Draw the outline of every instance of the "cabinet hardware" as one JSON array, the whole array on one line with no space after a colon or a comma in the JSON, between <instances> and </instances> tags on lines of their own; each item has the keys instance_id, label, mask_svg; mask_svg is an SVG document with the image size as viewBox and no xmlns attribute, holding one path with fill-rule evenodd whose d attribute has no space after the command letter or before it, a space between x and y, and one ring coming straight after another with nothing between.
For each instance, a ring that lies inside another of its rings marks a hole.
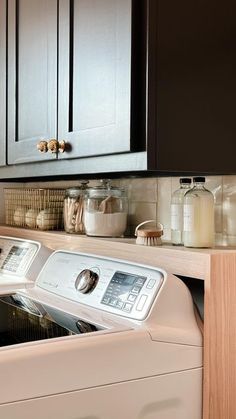
<instances>
[{"instance_id":1,"label":"cabinet hardware","mask_svg":"<svg viewBox=\"0 0 236 419\"><path fill-rule=\"evenodd\" d=\"M56 152L62 153L65 151L65 147L66 145L64 140L60 141L59 141L55 139L52 139L48 141L40 141L37 145L38 152L45 153L48 151L52 153L58 153Z\"/></svg>"},{"instance_id":2,"label":"cabinet hardware","mask_svg":"<svg viewBox=\"0 0 236 419\"><path fill-rule=\"evenodd\" d=\"M52 153L56 153L58 152L63 153L65 150L65 140L59 141L55 139L51 139L48 143L47 145L48 151Z\"/></svg>"},{"instance_id":3,"label":"cabinet hardware","mask_svg":"<svg viewBox=\"0 0 236 419\"><path fill-rule=\"evenodd\" d=\"M56 139L52 139L48 141L47 147L49 152L53 153L57 153L58 149L58 141Z\"/></svg>"},{"instance_id":4,"label":"cabinet hardware","mask_svg":"<svg viewBox=\"0 0 236 419\"><path fill-rule=\"evenodd\" d=\"M48 150L48 145L47 141L40 141L37 145L37 147L38 151L42 153L46 153Z\"/></svg>"},{"instance_id":5,"label":"cabinet hardware","mask_svg":"<svg viewBox=\"0 0 236 419\"><path fill-rule=\"evenodd\" d=\"M66 148L66 144L64 140L60 140L62 141L58 141L58 150L61 154L62 153L64 152Z\"/></svg>"}]
</instances>

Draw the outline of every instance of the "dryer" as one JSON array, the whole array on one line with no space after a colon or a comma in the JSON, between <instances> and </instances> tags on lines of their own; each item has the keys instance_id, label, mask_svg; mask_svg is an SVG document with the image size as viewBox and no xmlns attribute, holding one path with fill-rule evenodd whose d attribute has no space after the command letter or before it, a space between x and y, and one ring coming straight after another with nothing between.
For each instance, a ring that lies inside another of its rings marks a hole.
<instances>
[{"instance_id":1,"label":"dryer","mask_svg":"<svg viewBox=\"0 0 236 419\"><path fill-rule=\"evenodd\" d=\"M166 273L163 269L89 254L60 250L53 253L47 260L34 285L29 288L19 288L0 297L0 375L2 383L0 394L0 417L7 419L37 419L41 418L74 419L200 419L202 415L202 337L197 325L191 296L185 284L175 276Z\"/></svg>"}]
</instances>

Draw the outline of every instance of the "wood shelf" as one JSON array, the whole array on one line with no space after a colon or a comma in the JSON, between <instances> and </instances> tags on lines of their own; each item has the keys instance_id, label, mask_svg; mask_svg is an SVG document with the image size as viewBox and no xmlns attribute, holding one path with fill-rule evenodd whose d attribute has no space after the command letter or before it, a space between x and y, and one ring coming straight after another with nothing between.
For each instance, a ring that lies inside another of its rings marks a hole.
<instances>
[{"instance_id":1,"label":"wood shelf","mask_svg":"<svg viewBox=\"0 0 236 419\"><path fill-rule=\"evenodd\" d=\"M174 246L167 244L155 247L143 246L135 245L135 238L102 238L88 237L84 235L78 235L68 234L63 231L45 231L17 228L5 226L0 226L0 234L8 236L13 236L33 240L37 240L41 242L46 246L53 249L57 249L64 248L70 250L76 250L91 253L104 255L105 256L124 259L144 264L150 264L158 267L162 267L169 272L176 274L205 280L207 278L209 266L209 260L212 255L216 255L232 253L236 253L234 249L226 249L225 247L213 249L197 249Z\"/></svg>"},{"instance_id":2,"label":"wood shelf","mask_svg":"<svg viewBox=\"0 0 236 419\"><path fill-rule=\"evenodd\" d=\"M204 280L205 295L204 300L204 386L203 419L231 419L236 417L236 405L235 401L236 387L236 249L226 247L210 249L190 249L168 245L157 247L137 246L134 239L106 239L67 234L63 232L46 232L2 226L0 226L0 235L36 240L53 249L63 249L77 251L122 259L163 268L168 272L178 275Z\"/></svg>"}]
</instances>

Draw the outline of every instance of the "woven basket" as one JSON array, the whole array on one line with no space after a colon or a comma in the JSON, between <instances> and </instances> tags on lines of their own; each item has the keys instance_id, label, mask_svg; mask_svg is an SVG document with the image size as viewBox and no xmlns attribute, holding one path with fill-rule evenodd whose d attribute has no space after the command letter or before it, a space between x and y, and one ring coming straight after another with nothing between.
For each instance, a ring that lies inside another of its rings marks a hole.
<instances>
[{"instance_id":1,"label":"woven basket","mask_svg":"<svg viewBox=\"0 0 236 419\"><path fill-rule=\"evenodd\" d=\"M5 188L4 192L6 225L24 227L33 229L48 230L57 230L63 228L63 205L65 190L63 189L47 189L25 188Z\"/></svg>"}]
</instances>

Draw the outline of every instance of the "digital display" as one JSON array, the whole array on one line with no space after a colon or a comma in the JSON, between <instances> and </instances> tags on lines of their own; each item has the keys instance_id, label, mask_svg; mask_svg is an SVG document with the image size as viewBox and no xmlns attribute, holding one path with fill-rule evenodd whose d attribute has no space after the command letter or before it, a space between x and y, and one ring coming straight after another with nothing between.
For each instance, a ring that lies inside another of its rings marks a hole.
<instances>
[{"instance_id":1,"label":"digital display","mask_svg":"<svg viewBox=\"0 0 236 419\"><path fill-rule=\"evenodd\" d=\"M112 279L119 280L117 281L122 281L122 285L125 286L130 286L134 284L137 277L133 275L128 275L130 274L116 272Z\"/></svg>"},{"instance_id":2,"label":"digital display","mask_svg":"<svg viewBox=\"0 0 236 419\"><path fill-rule=\"evenodd\" d=\"M13 245L15 246L12 246L9 252L2 265L2 269L13 272L16 272L22 260L28 251L30 249L26 247L21 247L17 246Z\"/></svg>"},{"instance_id":3,"label":"digital display","mask_svg":"<svg viewBox=\"0 0 236 419\"><path fill-rule=\"evenodd\" d=\"M11 249L10 253L16 256L20 256L23 252L25 249L26 248L16 247L18 246L13 246Z\"/></svg>"},{"instance_id":4,"label":"digital display","mask_svg":"<svg viewBox=\"0 0 236 419\"><path fill-rule=\"evenodd\" d=\"M147 278L145 277L128 273L117 271L113 276L110 282L102 299L101 303L107 305L111 306L123 311L131 312L134 304Z\"/></svg>"}]
</instances>

